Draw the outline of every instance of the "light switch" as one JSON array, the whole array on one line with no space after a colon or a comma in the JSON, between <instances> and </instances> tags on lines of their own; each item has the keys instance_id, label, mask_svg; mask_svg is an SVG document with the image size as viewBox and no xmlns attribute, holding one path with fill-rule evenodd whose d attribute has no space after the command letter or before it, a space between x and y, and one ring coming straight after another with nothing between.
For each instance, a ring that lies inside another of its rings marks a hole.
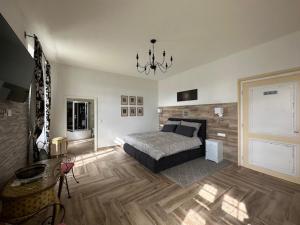
<instances>
[{"instance_id":1,"label":"light switch","mask_svg":"<svg viewBox=\"0 0 300 225\"><path fill-rule=\"evenodd\" d=\"M12 111L13 110L9 109L7 111L7 116L10 117L12 116Z\"/></svg>"},{"instance_id":2,"label":"light switch","mask_svg":"<svg viewBox=\"0 0 300 225\"><path fill-rule=\"evenodd\" d=\"M224 133L217 133L217 136L224 137L226 137L226 134Z\"/></svg>"}]
</instances>

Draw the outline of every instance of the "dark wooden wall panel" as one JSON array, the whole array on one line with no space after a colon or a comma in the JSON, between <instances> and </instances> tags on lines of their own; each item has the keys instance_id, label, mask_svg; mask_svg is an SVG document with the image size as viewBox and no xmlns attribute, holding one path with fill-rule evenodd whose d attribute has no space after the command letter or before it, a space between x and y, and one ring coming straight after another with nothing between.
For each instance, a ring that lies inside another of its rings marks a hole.
<instances>
[{"instance_id":1,"label":"dark wooden wall panel","mask_svg":"<svg viewBox=\"0 0 300 225\"><path fill-rule=\"evenodd\" d=\"M0 187L14 174L15 170L25 166L27 161L27 126L27 110L28 104L24 103L9 102L7 101L0 101L0 109L12 109L12 117L4 117L0 115L0 172Z\"/></svg>"},{"instance_id":2,"label":"dark wooden wall panel","mask_svg":"<svg viewBox=\"0 0 300 225\"><path fill-rule=\"evenodd\" d=\"M224 147L224 158L232 161L237 162L238 158L238 116L237 103L223 103L221 104L192 105L188 106L181 106L159 107L163 110L159 117L160 119L160 124L164 124L168 118L172 117L185 118L207 119L207 134L208 138L218 139L223 141ZM224 117L220 118L214 115L214 107L220 107L224 108ZM225 133L227 137L221 137L217 136L217 132Z\"/></svg>"}]
</instances>

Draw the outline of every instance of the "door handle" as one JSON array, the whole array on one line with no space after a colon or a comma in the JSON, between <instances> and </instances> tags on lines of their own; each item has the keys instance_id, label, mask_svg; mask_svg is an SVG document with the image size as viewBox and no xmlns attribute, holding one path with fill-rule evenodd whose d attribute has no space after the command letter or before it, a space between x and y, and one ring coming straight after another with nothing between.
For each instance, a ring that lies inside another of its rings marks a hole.
<instances>
[{"instance_id":1,"label":"door handle","mask_svg":"<svg viewBox=\"0 0 300 225\"><path fill-rule=\"evenodd\" d=\"M294 131L294 133L299 133L299 131Z\"/></svg>"}]
</instances>

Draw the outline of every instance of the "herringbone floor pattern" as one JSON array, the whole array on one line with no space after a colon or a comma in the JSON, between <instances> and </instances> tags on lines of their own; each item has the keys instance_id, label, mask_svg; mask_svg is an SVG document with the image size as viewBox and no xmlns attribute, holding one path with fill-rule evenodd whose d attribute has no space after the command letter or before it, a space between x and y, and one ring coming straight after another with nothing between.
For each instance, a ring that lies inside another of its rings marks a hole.
<instances>
[{"instance_id":1,"label":"herringbone floor pattern","mask_svg":"<svg viewBox=\"0 0 300 225\"><path fill-rule=\"evenodd\" d=\"M240 224L263 225L300 225L300 186L273 178L266 175L233 165L218 172L187 188L183 188L159 174L154 174L143 167L133 159L124 153L121 147L116 147L93 153L88 153L78 156L75 171L80 183L76 184L70 176L70 182L72 198L67 199L65 194L63 201L67 210L66 221L67 225L121 225L181 225Z\"/></svg>"}]
</instances>

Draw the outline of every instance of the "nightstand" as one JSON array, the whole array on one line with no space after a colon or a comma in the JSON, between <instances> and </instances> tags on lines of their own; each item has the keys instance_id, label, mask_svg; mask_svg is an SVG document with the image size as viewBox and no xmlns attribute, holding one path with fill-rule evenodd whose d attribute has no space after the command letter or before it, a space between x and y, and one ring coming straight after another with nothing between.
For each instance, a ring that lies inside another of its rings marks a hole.
<instances>
[{"instance_id":1,"label":"nightstand","mask_svg":"<svg viewBox=\"0 0 300 225\"><path fill-rule=\"evenodd\" d=\"M205 159L213 161L217 163L221 162L223 159L223 142L219 140L211 139L207 139L206 142L206 154Z\"/></svg>"}]
</instances>

